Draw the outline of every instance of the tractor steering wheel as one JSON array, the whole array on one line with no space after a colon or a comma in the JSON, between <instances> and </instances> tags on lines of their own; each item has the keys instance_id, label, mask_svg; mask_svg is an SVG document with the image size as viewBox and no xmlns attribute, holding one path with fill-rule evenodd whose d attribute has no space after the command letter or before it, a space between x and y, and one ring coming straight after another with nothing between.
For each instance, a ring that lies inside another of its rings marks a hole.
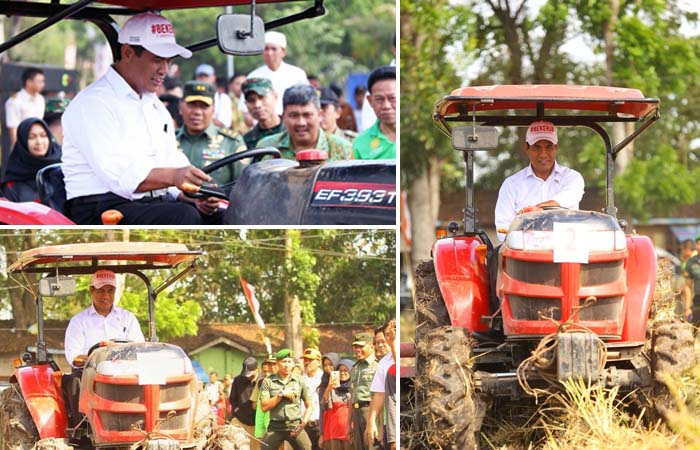
<instances>
[{"instance_id":1,"label":"tractor steering wheel","mask_svg":"<svg viewBox=\"0 0 700 450\"><path fill-rule=\"evenodd\" d=\"M545 210L558 210L562 209L564 210L568 210L569 208L564 207L560 206L546 205L548 206L542 206L542 209Z\"/></svg>"},{"instance_id":2,"label":"tractor steering wheel","mask_svg":"<svg viewBox=\"0 0 700 450\"><path fill-rule=\"evenodd\" d=\"M97 348L102 347L105 342L116 343L129 343L133 341L126 339L111 339L107 341L101 341L97 343L90 347L87 354L88 358Z\"/></svg>"},{"instance_id":3,"label":"tractor steering wheel","mask_svg":"<svg viewBox=\"0 0 700 450\"><path fill-rule=\"evenodd\" d=\"M266 156L271 156L275 159L281 158L281 153L278 149L271 147L260 148L247 150L224 157L201 169L205 173L209 174L223 167L229 166L232 167L235 162L245 159L251 158L251 164L259 162ZM230 182L220 186L205 185L197 187L189 184L183 186L183 190L184 194L191 198L195 198L214 197L226 200L231 189L235 184L236 180Z\"/></svg>"}]
</instances>

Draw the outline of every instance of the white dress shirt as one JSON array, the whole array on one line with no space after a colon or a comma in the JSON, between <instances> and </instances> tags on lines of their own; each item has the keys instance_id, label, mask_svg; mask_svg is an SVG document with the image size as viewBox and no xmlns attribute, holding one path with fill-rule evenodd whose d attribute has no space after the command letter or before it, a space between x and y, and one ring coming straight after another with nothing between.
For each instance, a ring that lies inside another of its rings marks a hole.
<instances>
[{"instance_id":1,"label":"white dress shirt","mask_svg":"<svg viewBox=\"0 0 700 450\"><path fill-rule=\"evenodd\" d=\"M87 354L88 350L94 345L99 342L112 339L124 339L136 342L144 342L144 337L137 320L132 313L124 309L114 306L106 318L98 313L92 304L90 307L75 315L71 320L65 333L65 355L69 365L79 355Z\"/></svg>"},{"instance_id":2,"label":"white dress shirt","mask_svg":"<svg viewBox=\"0 0 700 450\"><path fill-rule=\"evenodd\" d=\"M271 81L273 89L277 95L276 112L278 115L282 115L283 109L283 105L282 101L285 90L290 87L297 84L309 84L307 76L304 70L296 66L288 64L283 61L276 71L272 71L266 64L257 68L248 74L247 78L266 78ZM245 102L245 96L241 96L241 100L238 108L242 111L248 111Z\"/></svg>"},{"instance_id":3,"label":"white dress shirt","mask_svg":"<svg viewBox=\"0 0 700 450\"><path fill-rule=\"evenodd\" d=\"M312 412L309 420L313 421L315 420L319 420L320 416L320 404L318 392L318 389L321 383L322 379L323 372L322 368L318 368L314 376L310 378L305 372L303 375L303 379L304 379L311 394L311 402ZM302 408L301 409L303 415L305 408L304 402L301 403Z\"/></svg>"},{"instance_id":4,"label":"white dress shirt","mask_svg":"<svg viewBox=\"0 0 700 450\"><path fill-rule=\"evenodd\" d=\"M5 104L5 110L6 124L7 128L17 128L20 123L24 120L31 117L44 118L45 100L42 94L30 95L23 87L17 94L8 98Z\"/></svg>"},{"instance_id":5,"label":"white dress shirt","mask_svg":"<svg viewBox=\"0 0 700 450\"><path fill-rule=\"evenodd\" d=\"M223 123L223 128L230 128L232 123L233 117L232 103L231 99L227 93L216 92L214 100L214 104L215 110L214 118L219 121Z\"/></svg>"},{"instance_id":6,"label":"white dress shirt","mask_svg":"<svg viewBox=\"0 0 700 450\"><path fill-rule=\"evenodd\" d=\"M80 92L70 104L63 115L62 120L64 134L62 163L68 199L83 196L111 192L129 200L141 198L146 194L134 192L154 168L181 168L189 165L189 160L177 147L172 119L167 110L155 94L149 93L138 95L114 68L110 67L105 75ZM172 187L168 190L176 198L180 191Z\"/></svg>"},{"instance_id":7,"label":"white dress shirt","mask_svg":"<svg viewBox=\"0 0 700 450\"><path fill-rule=\"evenodd\" d=\"M547 180L543 180L535 175L530 165L505 179L500 189L495 210L495 228L508 230L518 211L525 207L551 200L556 201L560 206L571 209L578 209L580 201L584 193L584 180L580 173L572 169L562 166L555 162L554 168ZM497 232L500 242L505 240L505 233Z\"/></svg>"},{"instance_id":8,"label":"white dress shirt","mask_svg":"<svg viewBox=\"0 0 700 450\"><path fill-rule=\"evenodd\" d=\"M370 392L379 393L385 393L385 385L386 375L389 369L394 363L393 357L391 352L387 352L377 364L376 370L370 387Z\"/></svg>"}]
</instances>

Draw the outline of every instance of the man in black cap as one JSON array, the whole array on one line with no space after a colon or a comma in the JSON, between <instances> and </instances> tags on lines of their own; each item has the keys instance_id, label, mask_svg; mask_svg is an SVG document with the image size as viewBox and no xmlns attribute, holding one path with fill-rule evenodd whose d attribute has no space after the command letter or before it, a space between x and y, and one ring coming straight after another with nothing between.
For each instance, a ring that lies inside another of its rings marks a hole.
<instances>
[{"instance_id":1,"label":"man in black cap","mask_svg":"<svg viewBox=\"0 0 700 450\"><path fill-rule=\"evenodd\" d=\"M357 135L356 132L339 128L337 122L341 114L339 99L336 93L330 88L325 87L321 89L320 99L321 107L321 128L326 131L326 133L335 135L352 143Z\"/></svg>"},{"instance_id":2,"label":"man in black cap","mask_svg":"<svg viewBox=\"0 0 700 450\"><path fill-rule=\"evenodd\" d=\"M243 97L248 111L257 122L254 127L243 136L246 145L248 149L256 148L258 141L264 137L282 132L284 128L281 117L276 112L275 107L277 100L277 95L273 89L271 81L266 78L249 78L243 83L242 88Z\"/></svg>"},{"instance_id":3,"label":"man in black cap","mask_svg":"<svg viewBox=\"0 0 700 450\"><path fill-rule=\"evenodd\" d=\"M248 357L243 361L241 373L234 378L231 390L230 400L233 416L232 423L242 426L250 436L254 436L255 432L255 411L254 400L251 396L258 377L258 363L254 357ZM257 440L250 439L250 450L257 450L260 448Z\"/></svg>"},{"instance_id":4,"label":"man in black cap","mask_svg":"<svg viewBox=\"0 0 700 450\"><path fill-rule=\"evenodd\" d=\"M357 450L366 450L375 448L371 443L367 444L364 437L366 432L367 422L369 417L371 394L370 389L372 380L376 371L377 363L373 350L373 336L369 333L360 333L355 335L352 345L354 354L357 360L350 372L351 413L348 417L348 432L352 431L352 449Z\"/></svg>"},{"instance_id":5,"label":"man in black cap","mask_svg":"<svg viewBox=\"0 0 700 450\"><path fill-rule=\"evenodd\" d=\"M311 442L304 428L308 424L312 411L311 399L312 395L302 377L292 374L295 361L290 349L282 349L275 355L279 373L268 376L263 382L261 388L260 400L262 411L270 411L270 420L268 429L263 438L263 442L268 449L278 449L283 441L288 441L294 450L312 450ZM301 406L303 400L305 409L302 417Z\"/></svg>"},{"instance_id":6,"label":"man in black cap","mask_svg":"<svg viewBox=\"0 0 700 450\"><path fill-rule=\"evenodd\" d=\"M213 124L214 110L214 96L216 91L213 85L200 81L188 81L184 87L184 96L178 107L183 119L183 127L176 131L176 136L178 143L178 148L185 153L191 163L196 167L203 168L210 164L227 156L246 150L242 136L235 131L217 126ZM236 179L245 167L243 163L237 162L217 170L211 174L213 180L220 185L228 183Z\"/></svg>"}]
</instances>

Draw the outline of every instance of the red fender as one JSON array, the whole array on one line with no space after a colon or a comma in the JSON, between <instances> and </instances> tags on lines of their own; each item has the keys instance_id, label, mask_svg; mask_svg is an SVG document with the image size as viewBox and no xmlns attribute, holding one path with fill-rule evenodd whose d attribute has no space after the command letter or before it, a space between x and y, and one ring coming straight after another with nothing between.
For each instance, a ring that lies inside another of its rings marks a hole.
<instances>
[{"instance_id":1,"label":"red fender","mask_svg":"<svg viewBox=\"0 0 700 450\"><path fill-rule=\"evenodd\" d=\"M636 235L627 237L627 246L629 253L626 270L628 291L625 296L626 312L623 331L620 341L632 341L641 342L645 340L646 327L653 298L656 280L657 258L653 243L648 236Z\"/></svg>"},{"instance_id":2,"label":"red fender","mask_svg":"<svg viewBox=\"0 0 700 450\"><path fill-rule=\"evenodd\" d=\"M41 364L39 365L25 366L17 368L14 376L18 382L20 390L24 398L39 433L39 438L66 438L67 416L60 386L54 377L60 375L60 372L55 372L49 364Z\"/></svg>"},{"instance_id":3,"label":"red fender","mask_svg":"<svg viewBox=\"0 0 700 450\"><path fill-rule=\"evenodd\" d=\"M462 327L472 331L483 331L488 330L488 325L482 322L482 316L489 315L488 292L488 273L485 262L486 246L476 237L456 237L440 239L435 242L432 251L434 265L438 282L452 325Z\"/></svg>"},{"instance_id":4,"label":"red fender","mask_svg":"<svg viewBox=\"0 0 700 450\"><path fill-rule=\"evenodd\" d=\"M72 221L57 211L37 202L29 202L15 203L4 199L0 199L0 223L10 225L76 225Z\"/></svg>"}]
</instances>

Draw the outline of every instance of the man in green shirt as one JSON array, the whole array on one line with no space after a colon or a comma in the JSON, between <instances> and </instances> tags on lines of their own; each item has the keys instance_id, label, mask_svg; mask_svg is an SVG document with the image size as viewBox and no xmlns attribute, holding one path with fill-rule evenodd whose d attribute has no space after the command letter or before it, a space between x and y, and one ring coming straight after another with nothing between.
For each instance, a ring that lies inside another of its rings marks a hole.
<instances>
[{"instance_id":1,"label":"man in green shirt","mask_svg":"<svg viewBox=\"0 0 700 450\"><path fill-rule=\"evenodd\" d=\"M227 156L247 149L240 134L229 129L220 128L213 124L215 87L208 83L197 81L190 81L185 84L183 100L180 102L179 109L183 119L183 126L175 132L179 150L184 152L192 165L201 168ZM220 185L228 183L237 178L245 167L241 161L217 170L211 174L213 181Z\"/></svg>"},{"instance_id":2,"label":"man in green shirt","mask_svg":"<svg viewBox=\"0 0 700 450\"><path fill-rule=\"evenodd\" d=\"M266 78L250 78L243 84L242 89L243 94L248 111L257 122L255 126L243 136L245 142L248 149L257 148L257 143L264 137L282 132L284 128L281 117L276 113L275 108L277 101L277 93L273 90L271 81Z\"/></svg>"},{"instance_id":3,"label":"man in green shirt","mask_svg":"<svg viewBox=\"0 0 700 450\"><path fill-rule=\"evenodd\" d=\"M263 438L264 447L270 449L279 449L282 442L287 440L294 450L311 450L311 442L304 428L308 423L312 412L311 395L307 386L302 377L293 374L294 360L292 352L288 349L282 349L275 355L279 373L271 375L264 379L260 389L260 403L262 411L270 411L270 420L268 429ZM303 399L305 410L302 418L301 405Z\"/></svg>"},{"instance_id":4,"label":"man in green shirt","mask_svg":"<svg viewBox=\"0 0 700 450\"><path fill-rule=\"evenodd\" d=\"M364 440L370 409L371 392L370 388L376 369L377 363L373 351L373 336L369 333L360 333L355 336L352 344L354 354L357 360L350 373L351 413L348 417L348 431L352 430L352 449L357 450L366 450L375 448L370 442L369 446Z\"/></svg>"},{"instance_id":5,"label":"man in green shirt","mask_svg":"<svg viewBox=\"0 0 700 450\"><path fill-rule=\"evenodd\" d=\"M280 150L284 159L296 160L296 152L300 150L316 149L327 151L329 161L350 159L352 151L352 146L347 140L328 134L321 129L320 102L317 92L311 85L304 85L298 84L289 88L284 92L283 101L283 122L286 130L280 133L265 137L258 142L257 147L274 147Z\"/></svg>"},{"instance_id":6,"label":"man in green shirt","mask_svg":"<svg viewBox=\"0 0 700 450\"><path fill-rule=\"evenodd\" d=\"M365 160L390 159L396 159L396 72L394 66L386 66L375 69L368 78L368 86L370 94L367 98L378 119L373 126L359 134L353 143L353 158Z\"/></svg>"}]
</instances>

